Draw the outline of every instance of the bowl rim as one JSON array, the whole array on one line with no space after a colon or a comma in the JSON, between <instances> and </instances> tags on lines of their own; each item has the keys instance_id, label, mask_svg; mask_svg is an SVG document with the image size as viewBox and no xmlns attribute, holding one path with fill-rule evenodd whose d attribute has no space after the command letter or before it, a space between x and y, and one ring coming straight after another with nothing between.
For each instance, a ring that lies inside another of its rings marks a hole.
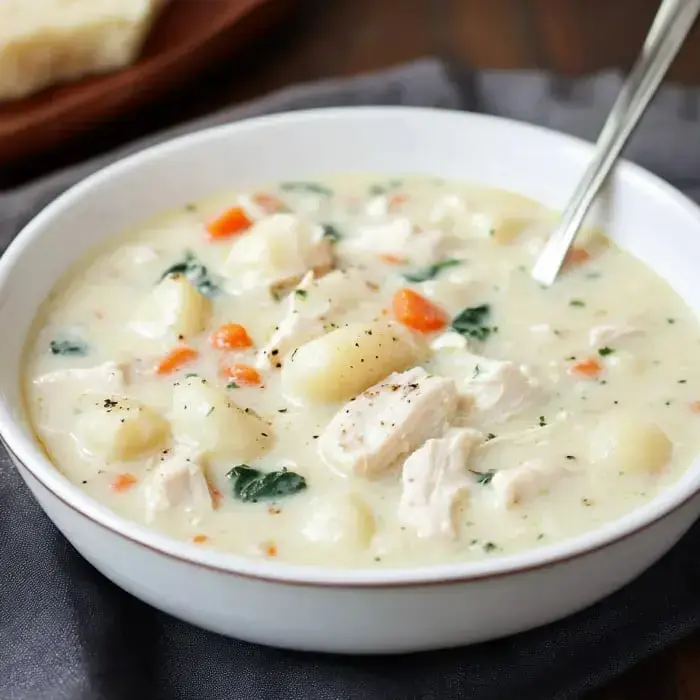
<instances>
[{"instance_id":1,"label":"bowl rim","mask_svg":"<svg viewBox=\"0 0 700 700\"><path fill-rule=\"evenodd\" d=\"M140 547L187 564L224 574L296 586L359 588L397 588L451 584L497 578L544 569L590 554L627 539L657 524L691 501L700 491L700 461L696 460L682 476L646 503L626 514L597 528L552 544L482 560L408 567L348 568L293 564L204 549L192 543L181 541L122 517L82 491L59 472L42 449L37 438L29 438L15 420L16 411L0 389L0 438L13 459L47 491L70 509L95 525ZM221 135L238 135L247 131L275 127L291 127L302 122L341 119L374 120L413 119L425 130L426 124L441 120L460 120L464 129L472 122L488 122L495 128L519 131L524 137L534 133L588 156L594 145L579 138L543 127L498 116L427 107L389 106L315 108L262 116L208 128L173 138L126 156L82 179L52 201L20 231L0 258L0 296L12 268L25 249L38 244L44 228L58 212L66 209L115 175L138 169L143 162L197 146ZM623 159L619 162L616 174L652 196L665 198L668 205L681 209L700 227L700 207L665 181L641 167Z\"/></svg>"}]
</instances>

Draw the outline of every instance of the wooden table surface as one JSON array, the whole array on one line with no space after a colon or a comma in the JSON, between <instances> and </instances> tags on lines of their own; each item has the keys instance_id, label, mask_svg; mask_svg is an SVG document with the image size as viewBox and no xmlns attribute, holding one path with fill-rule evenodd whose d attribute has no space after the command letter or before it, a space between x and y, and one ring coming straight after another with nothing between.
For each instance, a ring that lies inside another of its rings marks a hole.
<instances>
[{"instance_id":1,"label":"wooden table surface","mask_svg":"<svg viewBox=\"0 0 700 700\"><path fill-rule=\"evenodd\" d=\"M246 55L217 68L159 104L89 133L68 147L10 166L0 165L0 191L113 148L129 140L225 106L246 100L290 84L333 76L345 76L386 67L423 56L436 55L466 66L503 68L544 67L564 73L582 73L616 65L629 67L659 0L330 0L301 0L293 17ZM587 700L700 700L700 633L632 669L608 686L592 693ZM673 79L700 83L700 37L697 30L673 69Z\"/></svg>"}]
</instances>

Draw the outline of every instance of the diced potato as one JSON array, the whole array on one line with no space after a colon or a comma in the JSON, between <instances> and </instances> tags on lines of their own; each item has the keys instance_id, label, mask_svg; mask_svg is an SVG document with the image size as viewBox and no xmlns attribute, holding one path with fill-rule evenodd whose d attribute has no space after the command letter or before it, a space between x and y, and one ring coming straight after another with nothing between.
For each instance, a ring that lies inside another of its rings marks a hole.
<instances>
[{"instance_id":1,"label":"diced potato","mask_svg":"<svg viewBox=\"0 0 700 700\"><path fill-rule=\"evenodd\" d=\"M190 336L202 332L206 326L211 313L211 301L199 292L184 275L171 275L162 280L139 306L131 323L131 327L138 333L147 338L161 338L169 333L177 335Z\"/></svg>"},{"instance_id":2,"label":"diced potato","mask_svg":"<svg viewBox=\"0 0 700 700\"><path fill-rule=\"evenodd\" d=\"M75 436L82 449L92 454L101 456L111 461L127 461L136 459L161 447L166 441L169 435L169 424L161 415L151 408L134 399L118 396L111 396L92 403L79 415L76 423Z\"/></svg>"},{"instance_id":3,"label":"diced potato","mask_svg":"<svg viewBox=\"0 0 700 700\"><path fill-rule=\"evenodd\" d=\"M406 330L396 324L383 321L377 321L372 323L353 323L310 341L301 346L289 356L282 370L282 384L284 392L293 399L314 402L329 402L345 400L355 396L393 372L402 371L419 362L425 354L425 346Z\"/></svg>"},{"instance_id":4,"label":"diced potato","mask_svg":"<svg viewBox=\"0 0 700 700\"><path fill-rule=\"evenodd\" d=\"M376 529L373 513L365 501L355 494L350 494L339 498L323 498L315 499L308 507L309 517L302 529L303 536L314 544L332 546L340 545L344 548L364 548L369 545Z\"/></svg>"},{"instance_id":5,"label":"diced potato","mask_svg":"<svg viewBox=\"0 0 700 700\"><path fill-rule=\"evenodd\" d=\"M592 463L597 464L626 473L647 474L657 473L664 467L671 457L672 445L666 434L656 425L641 419L630 413L623 411L619 411L603 416L590 436L590 446L589 457Z\"/></svg>"},{"instance_id":6,"label":"diced potato","mask_svg":"<svg viewBox=\"0 0 700 700\"><path fill-rule=\"evenodd\" d=\"M503 245L513 242L528 226L530 222L526 219L518 217L504 217L494 219L490 235L491 239L496 243Z\"/></svg>"},{"instance_id":7,"label":"diced potato","mask_svg":"<svg viewBox=\"0 0 700 700\"><path fill-rule=\"evenodd\" d=\"M199 377L190 377L181 381L174 387L171 420L174 435L177 440L199 448L204 452L246 460L257 456L267 448L271 441L271 430L268 424L250 409L243 409L236 405L226 394Z\"/></svg>"},{"instance_id":8,"label":"diced potato","mask_svg":"<svg viewBox=\"0 0 700 700\"><path fill-rule=\"evenodd\" d=\"M279 212L257 222L246 234L237 237L224 264L223 273L242 290L250 289L259 286L267 286L286 289L295 285L307 271L313 270L320 274L327 272L333 267L333 256L332 241L324 236L321 228L312 226L295 215Z\"/></svg>"}]
</instances>

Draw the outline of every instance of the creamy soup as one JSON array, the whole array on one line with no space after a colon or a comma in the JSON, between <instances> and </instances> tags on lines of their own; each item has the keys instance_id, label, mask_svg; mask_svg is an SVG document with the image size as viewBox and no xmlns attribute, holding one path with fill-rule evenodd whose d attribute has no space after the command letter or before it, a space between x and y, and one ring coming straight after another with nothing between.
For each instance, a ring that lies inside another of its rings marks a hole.
<instances>
[{"instance_id":1,"label":"creamy soup","mask_svg":"<svg viewBox=\"0 0 700 700\"><path fill-rule=\"evenodd\" d=\"M698 451L700 418L699 326L693 314L659 276L594 230L582 232L558 283L545 290L528 273L554 218L539 205L514 194L422 176L400 178L354 175L278 184L229 193L173 211L115 239L75 267L44 304L28 346L25 379L27 405L37 435L57 469L88 494L126 518L202 547L298 563L382 567L474 560L541 546L593 529L644 504L679 477Z\"/></svg>"}]
</instances>

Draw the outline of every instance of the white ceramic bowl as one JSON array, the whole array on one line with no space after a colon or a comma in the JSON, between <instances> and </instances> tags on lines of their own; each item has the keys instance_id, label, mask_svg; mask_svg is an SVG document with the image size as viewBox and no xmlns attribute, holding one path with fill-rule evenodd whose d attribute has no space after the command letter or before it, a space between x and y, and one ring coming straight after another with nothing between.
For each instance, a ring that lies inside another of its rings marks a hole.
<instances>
[{"instance_id":1,"label":"white ceramic bowl","mask_svg":"<svg viewBox=\"0 0 700 700\"><path fill-rule=\"evenodd\" d=\"M591 145L536 127L487 116L409 108L353 108L299 112L242 122L190 135L134 155L88 178L52 203L24 229L0 262L0 328L7 329L0 345L0 432L20 472L46 513L86 559L121 587L154 606L207 629L259 643L306 650L377 653L421 650L471 643L531 628L577 611L624 585L663 555L693 523L700 508L700 461L696 461L679 482L646 506L583 536L528 552L470 563L397 570L338 570L253 560L206 550L174 540L118 517L63 478L42 453L28 426L19 388L23 344L35 310L67 267L97 242L158 212L223 189L268 180L299 178L335 171L429 172L440 176L471 179L521 192L553 207L561 207L591 155ZM700 210L670 186L632 164L618 167L610 197L608 230L619 243L665 277L692 308L700 308Z\"/></svg>"}]
</instances>

